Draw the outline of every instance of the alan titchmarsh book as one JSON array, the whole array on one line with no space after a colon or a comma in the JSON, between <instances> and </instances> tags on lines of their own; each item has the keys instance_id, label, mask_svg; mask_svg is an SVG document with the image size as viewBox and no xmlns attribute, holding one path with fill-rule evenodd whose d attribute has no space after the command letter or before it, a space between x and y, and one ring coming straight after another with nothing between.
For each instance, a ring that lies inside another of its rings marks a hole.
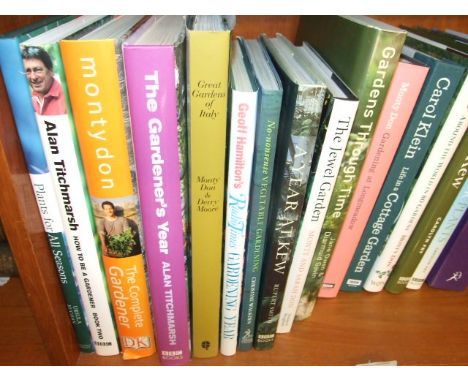
<instances>
[{"instance_id":1,"label":"alan titchmarsh book","mask_svg":"<svg viewBox=\"0 0 468 382\"><path fill-rule=\"evenodd\" d=\"M146 251L159 358L162 365L178 365L186 363L190 360L189 309L186 273L186 255L187 237L185 208L187 189L185 75L185 22L181 16L153 16L129 37L123 46L123 50L133 141L134 145Z\"/></svg>"}]
</instances>

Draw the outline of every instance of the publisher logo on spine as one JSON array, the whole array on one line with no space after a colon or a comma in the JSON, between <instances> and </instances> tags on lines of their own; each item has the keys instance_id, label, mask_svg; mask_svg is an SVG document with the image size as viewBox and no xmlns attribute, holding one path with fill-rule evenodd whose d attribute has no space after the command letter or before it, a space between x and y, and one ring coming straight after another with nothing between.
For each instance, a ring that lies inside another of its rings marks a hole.
<instances>
[{"instance_id":1,"label":"publisher logo on spine","mask_svg":"<svg viewBox=\"0 0 468 382\"><path fill-rule=\"evenodd\" d=\"M150 348L151 346L151 338L148 336L142 336L136 337L124 336L122 337L121 338L121 343L122 347L127 348L137 349L146 348Z\"/></svg>"}]
</instances>

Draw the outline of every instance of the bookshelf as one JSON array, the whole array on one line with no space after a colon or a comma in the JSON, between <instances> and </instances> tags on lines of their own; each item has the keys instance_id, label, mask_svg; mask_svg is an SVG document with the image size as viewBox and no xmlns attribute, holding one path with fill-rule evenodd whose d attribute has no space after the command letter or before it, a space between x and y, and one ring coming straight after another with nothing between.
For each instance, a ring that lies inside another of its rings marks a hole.
<instances>
[{"instance_id":1,"label":"bookshelf","mask_svg":"<svg viewBox=\"0 0 468 382\"><path fill-rule=\"evenodd\" d=\"M235 356L191 360L190 365L349 365L371 362L396 360L400 365L468 365L468 327L465 322L468 311L468 292L450 292L423 287L420 291L411 291L395 296L383 291L379 294L359 293L341 293L337 299L320 299L311 318L295 324L290 334L278 335L274 348L267 351L238 352ZM0 175L1 183L0 216L14 256L27 297L41 335L48 356L52 364L65 365L158 365L157 356L134 361L123 361L120 356L110 357L101 357L79 353L60 288L54 264L41 223L2 79L0 82ZM233 34L252 38L263 32L270 34L281 32L294 41L300 16L238 16L236 27ZM468 32L468 16L376 16L382 20L391 24L422 25L427 27L450 28ZM0 16L0 33L25 25L44 16Z\"/></svg>"}]
</instances>

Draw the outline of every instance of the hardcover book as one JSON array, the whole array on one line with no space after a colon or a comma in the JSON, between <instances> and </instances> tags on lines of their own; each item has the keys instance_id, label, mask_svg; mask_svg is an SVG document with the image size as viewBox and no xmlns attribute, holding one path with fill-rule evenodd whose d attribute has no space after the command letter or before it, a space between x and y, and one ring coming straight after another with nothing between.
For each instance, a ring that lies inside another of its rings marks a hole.
<instances>
[{"instance_id":1,"label":"hardcover book","mask_svg":"<svg viewBox=\"0 0 468 382\"><path fill-rule=\"evenodd\" d=\"M379 291L382 289L400 256L429 200L461 140L466 131L468 124L468 105L466 101L468 97L468 81L465 74L460 81L461 89L457 86L451 103L445 111L445 119L440 129L439 134L431 147L419 174L404 205L381 253L366 281L365 290ZM467 69L459 65L455 65L458 72L464 73ZM443 90L444 86L439 84ZM450 86L450 82L445 85Z\"/></svg>"},{"instance_id":2,"label":"hardcover book","mask_svg":"<svg viewBox=\"0 0 468 382\"><path fill-rule=\"evenodd\" d=\"M333 250L362 168L369 144L371 140L398 61L406 33L402 30L366 17L325 17L313 18L302 18L298 33L298 40L308 42L320 53L333 69L346 83L359 99L359 104L336 182L313 256L296 315L296 319L303 319L311 315L331 254Z\"/></svg>"},{"instance_id":3,"label":"hardcover book","mask_svg":"<svg viewBox=\"0 0 468 382\"><path fill-rule=\"evenodd\" d=\"M52 175L56 194L59 199L60 212L65 225L66 238L68 243L76 280L82 297L83 305L96 352L100 355L114 355L119 353L115 324L110 303L109 291L104 278L104 269L86 185L71 107L69 103L68 89L65 77L59 45L59 41L64 38L79 36L100 25L107 20L100 17L77 18L60 27L22 42L22 52L24 67L31 85L31 98L35 112L39 131L48 166Z\"/></svg>"},{"instance_id":4,"label":"hardcover book","mask_svg":"<svg viewBox=\"0 0 468 382\"><path fill-rule=\"evenodd\" d=\"M262 43L258 40L240 40L245 47L246 56L251 64L259 88L257 120L250 197L250 205L248 221L244 279L243 278L239 332L238 348L242 351L250 350L253 346L253 341L258 302L258 297L265 246L270 199L278 130L278 126L283 92L281 81Z\"/></svg>"},{"instance_id":5,"label":"hardcover book","mask_svg":"<svg viewBox=\"0 0 468 382\"><path fill-rule=\"evenodd\" d=\"M305 43L298 51L298 55L305 66L327 85L327 90L320 129L321 133L324 137L317 142L308 186L309 190L301 224L287 281L277 329L277 333L285 333L290 331L293 323L312 257L335 183L340 165L349 137L358 104L358 100L312 47Z\"/></svg>"},{"instance_id":6,"label":"hardcover book","mask_svg":"<svg viewBox=\"0 0 468 382\"><path fill-rule=\"evenodd\" d=\"M219 347L220 297L222 271L224 194L225 188L225 163L227 120L228 76L230 33L235 20L219 16L189 16L187 20L187 41L188 111L190 207L191 242L192 246L191 259L191 303L192 353L194 357L204 358L217 356Z\"/></svg>"},{"instance_id":7,"label":"hardcover book","mask_svg":"<svg viewBox=\"0 0 468 382\"><path fill-rule=\"evenodd\" d=\"M444 171L439 182L414 229L411 233L385 286L386 290L392 293L401 293L405 288L426 249L458 193L461 189L468 173L468 135L466 135L466 129L467 123L465 123L465 128L462 132L462 139L451 159L447 158L450 162L446 166L446 171L443 170L443 164L440 171ZM446 142L444 145L438 146L436 141L432 153L439 152L439 158L443 157L444 151L449 146ZM465 104L465 111L468 107L468 92L462 93L462 90L458 95L463 97ZM435 167L431 162L431 156L428 157L426 166L430 166L434 169ZM418 180L424 175L424 171L428 171L425 166ZM468 120L468 115L465 114L461 119ZM439 147L441 151L433 151ZM445 134L442 130L440 134ZM433 171L431 176L435 176ZM421 200L421 195L417 201ZM414 204L409 206L416 207ZM408 202L411 202L411 196ZM454 105L451 112L453 112Z\"/></svg>"},{"instance_id":8,"label":"hardcover book","mask_svg":"<svg viewBox=\"0 0 468 382\"><path fill-rule=\"evenodd\" d=\"M76 335L80 351L90 352L94 350L82 305L81 298L73 274L73 265L70 258L70 252L66 243L65 230L53 184L53 180L44 153L32 103L27 78L24 74L24 68L19 43L23 40L51 29L69 21L69 17L53 21L47 18L45 25L33 25L30 29L12 32L11 34L0 39L0 49L4 53L0 55L0 67L9 97L12 110L26 162L31 182L42 221L54 259L67 306Z\"/></svg>"},{"instance_id":9,"label":"hardcover book","mask_svg":"<svg viewBox=\"0 0 468 382\"><path fill-rule=\"evenodd\" d=\"M155 352L154 337L146 278L145 262L141 242L142 232L131 141L120 45L140 20L140 16L116 17L108 23L76 39L65 39L60 43L70 96L87 184L101 246L101 252L118 330L123 359L135 359L151 355Z\"/></svg>"},{"instance_id":10,"label":"hardcover book","mask_svg":"<svg viewBox=\"0 0 468 382\"><path fill-rule=\"evenodd\" d=\"M406 288L415 290L420 289L434 265L443 250L458 224L463 216L463 214L468 207L468 183L465 181L461 189L440 226L424 254L406 287Z\"/></svg>"},{"instance_id":11,"label":"hardcover book","mask_svg":"<svg viewBox=\"0 0 468 382\"><path fill-rule=\"evenodd\" d=\"M318 297L336 297L370 215L393 159L429 70L426 66L400 58L388 92L363 167L335 246Z\"/></svg>"},{"instance_id":12,"label":"hardcover book","mask_svg":"<svg viewBox=\"0 0 468 382\"><path fill-rule=\"evenodd\" d=\"M254 346L258 349L267 349L273 347L285 287L301 217L316 140L319 133L319 126L326 88L323 83L300 65L296 58L296 48L279 33L276 38L262 37L283 83L284 94L278 134L278 138L272 187L275 192L271 197L269 224L259 299Z\"/></svg>"},{"instance_id":13,"label":"hardcover book","mask_svg":"<svg viewBox=\"0 0 468 382\"><path fill-rule=\"evenodd\" d=\"M123 51L132 131L136 163L147 259L159 358L162 364L173 365L187 363L190 359L189 309L185 266L186 250L185 208L186 204L186 161L185 82L184 70L185 60L185 24L182 16L153 16L126 40L123 46Z\"/></svg>"},{"instance_id":14,"label":"hardcover book","mask_svg":"<svg viewBox=\"0 0 468 382\"><path fill-rule=\"evenodd\" d=\"M377 257L383 249L386 239L390 233L417 175L436 136L443 121L462 74L457 65L433 59L418 53L414 58L418 59L430 67L429 72L403 137L394 158L365 229L358 245L341 289L349 291L357 291L361 290ZM403 52L410 55L411 51L405 48Z\"/></svg>"},{"instance_id":15,"label":"hardcover book","mask_svg":"<svg viewBox=\"0 0 468 382\"><path fill-rule=\"evenodd\" d=\"M468 210L467 210L454 232L427 279L428 285L435 288L462 291L468 286L468 262L467 264L468 243L467 239L468 235Z\"/></svg>"},{"instance_id":16,"label":"hardcover book","mask_svg":"<svg viewBox=\"0 0 468 382\"><path fill-rule=\"evenodd\" d=\"M252 70L242 50L239 40L232 43L230 69L230 137L227 180L224 257L220 339L220 352L224 355L235 355L237 346L239 321L239 314L243 274L248 212L250 201L249 194L250 190L254 145L256 129L258 86L253 75Z\"/></svg>"}]
</instances>

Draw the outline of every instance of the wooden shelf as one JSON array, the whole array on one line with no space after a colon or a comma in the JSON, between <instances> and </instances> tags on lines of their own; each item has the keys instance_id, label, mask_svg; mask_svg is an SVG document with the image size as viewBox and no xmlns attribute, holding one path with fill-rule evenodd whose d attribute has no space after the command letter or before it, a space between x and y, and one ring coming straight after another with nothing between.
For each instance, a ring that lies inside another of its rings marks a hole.
<instances>
[{"instance_id":1,"label":"wooden shelf","mask_svg":"<svg viewBox=\"0 0 468 382\"><path fill-rule=\"evenodd\" d=\"M371 294L366 292L358 293L341 293L337 299L319 299L312 315L309 319L294 324L291 333L278 335L273 349L265 351L238 352L232 357L219 356L208 359L193 359L189 365L243 366L262 365L316 365L321 366L346 365L350 366L370 362L396 360L399 365L468 365L468 326L465 321L468 314L468 293L437 290L425 286L419 291L408 291L399 295L393 295L386 292ZM77 365L158 365L157 356L134 361L122 361L120 356L104 358L91 355L81 354Z\"/></svg>"},{"instance_id":2,"label":"wooden shelf","mask_svg":"<svg viewBox=\"0 0 468 382\"><path fill-rule=\"evenodd\" d=\"M319 300L311 318L294 325L292 333L279 335L273 350L240 352L234 356L192 360L189 365L351 365L373 361L386 361L395 360L402 365L468 365L468 326L465 321L468 314L468 292L447 292L424 287L421 291L411 291L395 296L384 292L374 295L366 293L357 294L341 293L337 299ZM28 302L50 361L53 365L158 365L157 356L135 361L123 361L121 357L101 357L79 353L45 234L43 230L2 80L0 77L0 174L2 193L0 200L0 216L17 264ZM271 35L278 30L294 41L300 16L239 16L234 34L254 39L261 31ZM377 16L382 20L393 24L422 25L440 28L453 28L468 33L468 18L464 16ZM44 16L0 16L0 33L25 24ZM14 314L9 319L16 320Z\"/></svg>"}]
</instances>

